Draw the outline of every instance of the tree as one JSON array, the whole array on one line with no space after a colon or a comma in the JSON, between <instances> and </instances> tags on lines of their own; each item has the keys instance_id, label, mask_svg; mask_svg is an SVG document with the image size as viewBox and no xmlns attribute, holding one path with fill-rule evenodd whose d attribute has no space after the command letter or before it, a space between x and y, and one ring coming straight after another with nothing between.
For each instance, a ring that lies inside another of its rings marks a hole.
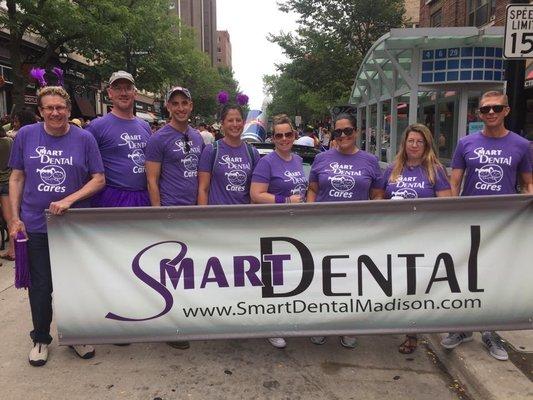
<instances>
[{"instance_id":1,"label":"tree","mask_svg":"<svg viewBox=\"0 0 533 400\"><path fill-rule=\"evenodd\" d=\"M307 120L320 119L329 114L329 108L340 103L345 103L349 97L351 88L360 64L373 43L383 34L395 27L399 27L403 25L404 6L402 0L307 0L286 0L280 4L280 10L287 12L291 11L299 14L297 35L281 33L268 37L271 41L278 44L291 62L277 66L280 73L278 81L273 81L271 77L267 77L266 88L273 97L272 110L283 106L290 108L287 99L296 100L302 116L307 115Z\"/></svg>"}]
</instances>

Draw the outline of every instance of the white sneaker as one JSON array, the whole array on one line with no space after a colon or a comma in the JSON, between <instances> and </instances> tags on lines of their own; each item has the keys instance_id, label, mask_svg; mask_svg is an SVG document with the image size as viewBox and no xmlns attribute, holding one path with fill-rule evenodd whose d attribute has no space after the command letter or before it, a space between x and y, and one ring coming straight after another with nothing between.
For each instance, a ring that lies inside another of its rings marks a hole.
<instances>
[{"instance_id":1,"label":"white sneaker","mask_svg":"<svg viewBox=\"0 0 533 400\"><path fill-rule=\"evenodd\" d=\"M80 358L85 359L90 359L94 357L95 355L95 350L93 346L89 345L77 345L73 346L70 346Z\"/></svg>"},{"instance_id":2,"label":"white sneaker","mask_svg":"<svg viewBox=\"0 0 533 400\"><path fill-rule=\"evenodd\" d=\"M268 342L274 347L280 349L282 349L286 347L286 342L284 338L267 338Z\"/></svg>"},{"instance_id":3,"label":"white sneaker","mask_svg":"<svg viewBox=\"0 0 533 400\"><path fill-rule=\"evenodd\" d=\"M47 361L48 355L48 345L43 343L35 343L29 354L29 362L31 366L39 367L45 365Z\"/></svg>"}]
</instances>

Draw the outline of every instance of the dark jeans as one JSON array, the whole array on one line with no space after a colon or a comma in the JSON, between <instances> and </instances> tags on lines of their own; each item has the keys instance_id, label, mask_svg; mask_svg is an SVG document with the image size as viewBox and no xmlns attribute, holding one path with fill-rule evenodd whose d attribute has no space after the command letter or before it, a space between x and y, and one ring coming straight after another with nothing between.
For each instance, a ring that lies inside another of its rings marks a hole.
<instances>
[{"instance_id":1,"label":"dark jeans","mask_svg":"<svg viewBox=\"0 0 533 400\"><path fill-rule=\"evenodd\" d=\"M50 333L50 327L52 319L52 291L53 293L51 270L48 241L48 235L45 233L28 233L28 255L30 268L31 284L29 291L29 296L33 325L33 331L29 334L34 342L50 344L52 340Z\"/></svg>"}]
</instances>

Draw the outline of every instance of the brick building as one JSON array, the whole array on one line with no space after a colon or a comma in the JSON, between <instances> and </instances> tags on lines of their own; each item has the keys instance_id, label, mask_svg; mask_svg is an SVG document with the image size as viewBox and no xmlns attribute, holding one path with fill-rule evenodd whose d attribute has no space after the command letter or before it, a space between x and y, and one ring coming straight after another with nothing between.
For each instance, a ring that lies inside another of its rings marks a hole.
<instances>
[{"instance_id":1,"label":"brick building","mask_svg":"<svg viewBox=\"0 0 533 400\"><path fill-rule=\"evenodd\" d=\"M223 67L231 69L232 67L232 48L231 43L230 36L228 31L217 31L217 50L216 61L215 65L218 67Z\"/></svg>"}]
</instances>

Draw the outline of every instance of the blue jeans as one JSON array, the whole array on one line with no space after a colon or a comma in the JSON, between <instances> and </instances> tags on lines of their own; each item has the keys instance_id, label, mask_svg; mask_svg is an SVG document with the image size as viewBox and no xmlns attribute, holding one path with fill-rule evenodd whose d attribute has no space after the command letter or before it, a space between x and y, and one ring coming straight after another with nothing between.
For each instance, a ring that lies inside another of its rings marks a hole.
<instances>
[{"instance_id":1,"label":"blue jeans","mask_svg":"<svg viewBox=\"0 0 533 400\"><path fill-rule=\"evenodd\" d=\"M28 253L31 281L31 286L29 290L28 289L33 323L33 329L30 333L30 336L34 342L49 344L53 341L50 333L50 327L52 319L52 295L53 289L52 284L51 267L48 242L48 235L45 233L32 233L28 232Z\"/></svg>"}]
</instances>

